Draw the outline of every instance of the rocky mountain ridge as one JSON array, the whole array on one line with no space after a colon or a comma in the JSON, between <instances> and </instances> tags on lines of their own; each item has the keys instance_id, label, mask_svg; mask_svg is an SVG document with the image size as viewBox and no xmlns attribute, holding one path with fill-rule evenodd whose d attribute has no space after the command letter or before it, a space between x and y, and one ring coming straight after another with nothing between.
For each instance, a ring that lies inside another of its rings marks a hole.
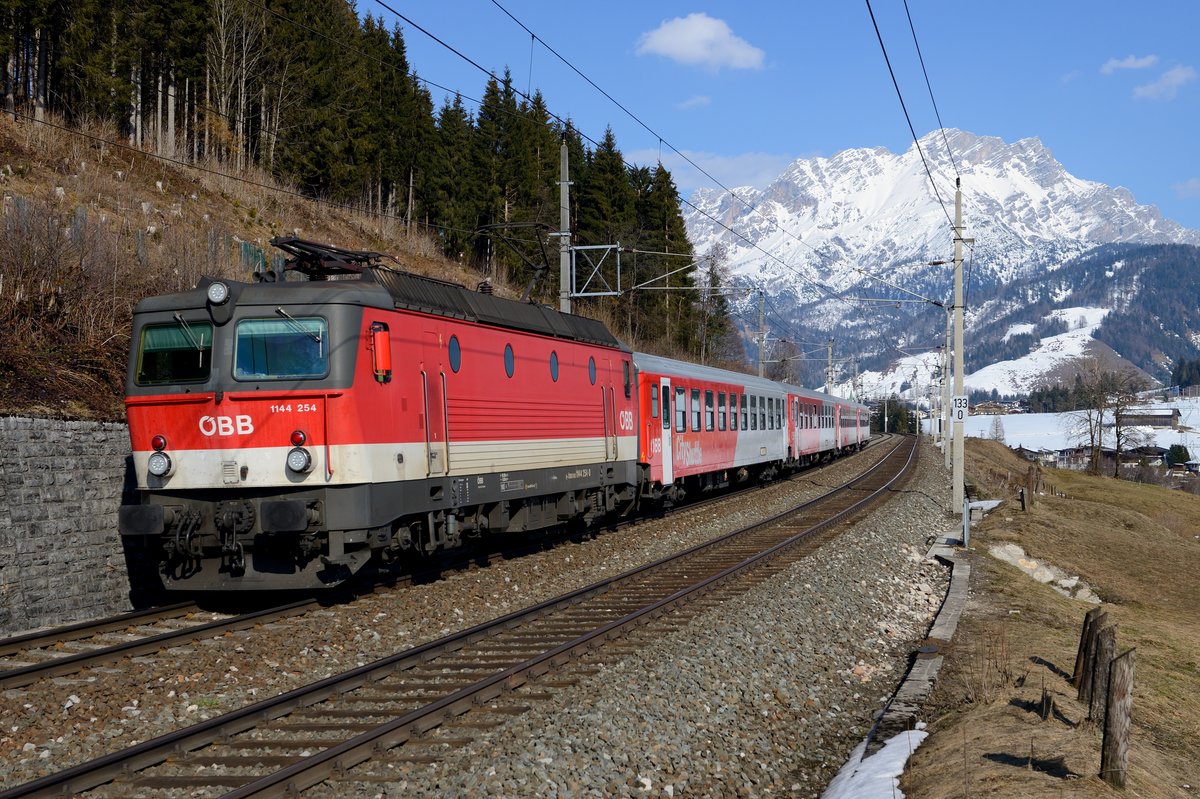
<instances>
[{"instance_id":1,"label":"rocky mountain ridge","mask_svg":"<svg viewBox=\"0 0 1200 799\"><path fill-rule=\"evenodd\" d=\"M762 286L773 299L772 336L789 340L835 337L839 357L857 356L862 366L882 370L912 349L934 346L944 340L945 318L934 305L910 302L917 295L949 304L951 268L927 265L951 257L955 183L961 175L965 236L976 241L967 251L968 359L975 371L997 361L970 357L973 348L1000 358L1006 325L1039 323L1054 308L1138 306L1143 292L1158 289L1159 280L1139 283L1137 276L1149 261L1138 256L1119 278L1111 266L1134 252L1130 248L1172 245L1200 246L1200 233L1163 217L1155 206L1138 204L1129 191L1072 176L1036 137L1011 142L958 130L930 133L899 156L883 148L852 148L828 158L798 159L764 189L698 190L687 215L689 235L700 253L722 244L734 284ZM1170 368L1166 362L1193 347L1191 311L1178 333L1187 346L1142 341L1127 347L1119 336L1103 338L1108 319L1093 332L1119 353L1138 351L1131 363L1153 374ZM1088 255L1109 261L1092 265L1113 273L1108 287L1096 279ZM797 377L810 385L821 381L811 370ZM1146 256L1151 260L1191 257L1178 253Z\"/></svg>"}]
</instances>

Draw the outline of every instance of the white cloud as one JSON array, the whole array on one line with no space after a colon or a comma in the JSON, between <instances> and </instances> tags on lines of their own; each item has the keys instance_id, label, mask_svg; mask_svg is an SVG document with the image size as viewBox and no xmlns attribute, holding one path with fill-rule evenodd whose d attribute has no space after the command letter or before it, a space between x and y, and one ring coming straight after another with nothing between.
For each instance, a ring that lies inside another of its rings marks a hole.
<instances>
[{"instance_id":1,"label":"white cloud","mask_svg":"<svg viewBox=\"0 0 1200 799\"><path fill-rule=\"evenodd\" d=\"M1153 54L1142 57L1138 57L1131 55L1121 59L1111 58L1100 68L1100 72L1107 75L1112 74L1118 70L1123 69L1143 69L1152 67L1156 65L1158 61L1158 56Z\"/></svg>"},{"instance_id":2,"label":"white cloud","mask_svg":"<svg viewBox=\"0 0 1200 799\"><path fill-rule=\"evenodd\" d=\"M1189 66L1176 66L1164 73L1156 81L1136 87L1134 91L1134 98L1157 100L1173 100L1181 87L1197 79L1197 73L1195 69Z\"/></svg>"},{"instance_id":3,"label":"white cloud","mask_svg":"<svg viewBox=\"0 0 1200 799\"><path fill-rule=\"evenodd\" d=\"M676 108L680 110L687 110L707 106L711 104L711 100L710 96L698 95L687 99L677 104Z\"/></svg>"},{"instance_id":4,"label":"white cloud","mask_svg":"<svg viewBox=\"0 0 1200 799\"><path fill-rule=\"evenodd\" d=\"M1192 178L1188 180L1174 185L1173 187L1177 195L1181 198L1193 198L1200 197L1200 178Z\"/></svg>"},{"instance_id":5,"label":"white cloud","mask_svg":"<svg viewBox=\"0 0 1200 799\"><path fill-rule=\"evenodd\" d=\"M683 64L703 66L713 71L726 67L737 69L762 69L765 52L734 34L726 21L713 18L702 12L698 12L664 21L657 29L641 35L636 53L660 55Z\"/></svg>"},{"instance_id":6,"label":"white cloud","mask_svg":"<svg viewBox=\"0 0 1200 799\"><path fill-rule=\"evenodd\" d=\"M732 188L748 186L763 188L773 181L795 160L796 156L755 152L726 155L697 151L684 151L685 156L724 185ZM664 149L661 154L662 161L670 171L681 197L687 197L700 188L720 189L711 180L673 151ZM656 149L647 148L626 153L627 159L632 163L653 165L658 162L661 153Z\"/></svg>"}]
</instances>

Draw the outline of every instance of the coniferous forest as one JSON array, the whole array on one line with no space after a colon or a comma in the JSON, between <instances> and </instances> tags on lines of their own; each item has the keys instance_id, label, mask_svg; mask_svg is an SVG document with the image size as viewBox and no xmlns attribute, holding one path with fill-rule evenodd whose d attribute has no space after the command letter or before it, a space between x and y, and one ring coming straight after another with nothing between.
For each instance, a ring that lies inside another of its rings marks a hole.
<instances>
[{"instance_id":1,"label":"coniferous forest","mask_svg":"<svg viewBox=\"0 0 1200 799\"><path fill-rule=\"evenodd\" d=\"M117 4L108 0L0 0L0 86L4 111L18 124L103 132L103 140L151 155L160 162L232 175L265 175L279 185L319 201L353 207L430 238L443 255L481 276L494 277L520 291L548 264L552 270L533 287L534 300L556 301L560 146L565 140L570 158L572 244L620 244L623 288L672 274L649 289L576 304L579 312L604 318L629 343L655 351L712 361L740 357L722 295L703 289L722 282L720 256L696 258L687 239L676 187L668 169L627 164L611 130L586 134L552 113L539 93L523 95L507 75L482 76L476 99L425 82L408 59L403 32L371 16L360 17L346 0L145 0ZM604 279L615 286L614 257L602 269Z\"/></svg>"}]
</instances>

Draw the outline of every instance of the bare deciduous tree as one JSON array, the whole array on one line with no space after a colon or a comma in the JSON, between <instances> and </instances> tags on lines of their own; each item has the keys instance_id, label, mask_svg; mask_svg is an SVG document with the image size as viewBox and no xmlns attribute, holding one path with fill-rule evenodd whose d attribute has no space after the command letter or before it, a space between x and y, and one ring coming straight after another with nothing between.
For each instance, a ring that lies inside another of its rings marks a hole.
<instances>
[{"instance_id":1,"label":"bare deciduous tree","mask_svg":"<svg viewBox=\"0 0 1200 799\"><path fill-rule=\"evenodd\" d=\"M1120 478L1120 466L1121 456L1124 451L1147 445L1153 440L1151 435L1146 431L1127 424L1127 418L1132 407L1139 402L1138 394L1146 388L1145 382L1142 377L1132 370L1126 370L1111 375L1112 391L1109 399L1113 415L1113 432L1115 452L1114 477Z\"/></svg>"}]
</instances>

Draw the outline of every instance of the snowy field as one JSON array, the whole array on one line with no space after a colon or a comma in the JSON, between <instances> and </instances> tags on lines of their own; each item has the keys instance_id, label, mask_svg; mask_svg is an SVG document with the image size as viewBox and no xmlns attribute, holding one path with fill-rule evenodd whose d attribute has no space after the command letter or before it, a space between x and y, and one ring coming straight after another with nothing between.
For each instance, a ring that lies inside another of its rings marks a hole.
<instances>
[{"instance_id":1,"label":"snowy field","mask_svg":"<svg viewBox=\"0 0 1200 799\"><path fill-rule=\"evenodd\" d=\"M964 430L966 437L991 438L993 421L998 418L1002 426L1004 442L1011 448L1019 446L1060 450L1087 443L1071 432L1078 423L1078 415L1071 413L1051 414L1016 414L1000 416L976 416L968 418ZM1147 433L1152 441L1151 445L1168 448L1175 444L1183 444L1194 457L1200 456L1200 399L1190 398L1167 402L1158 402L1143 406L1138 406L1137 410L1163 410L1178 408L1181 414L1179 429L1140 427L1135 429ZM1111 428L1105 431L1104 446L1114 446Z\"/></svg>"}]
</instances>

